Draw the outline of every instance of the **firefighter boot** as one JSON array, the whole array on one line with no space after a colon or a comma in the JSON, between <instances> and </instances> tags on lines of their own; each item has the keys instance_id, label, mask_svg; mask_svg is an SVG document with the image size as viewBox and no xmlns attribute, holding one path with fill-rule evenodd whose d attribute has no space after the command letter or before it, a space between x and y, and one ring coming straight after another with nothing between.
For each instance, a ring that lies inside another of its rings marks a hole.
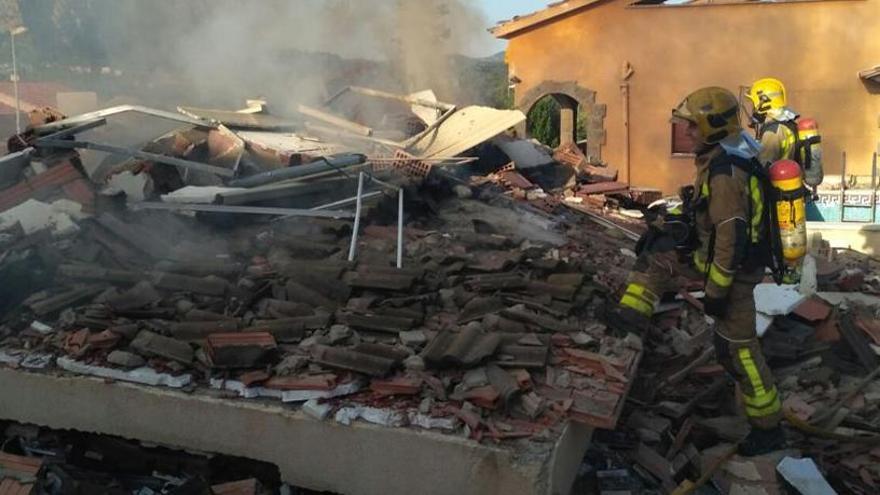
<instances>
[{"instance_id":1,"label":"firefighter boot","mask_svg":"<svg viewBox=\"0 0 880 495\"><path fill-rule=\"evenodd\" d=\"M629 333L636 335L637 337L644 338L650 326L651 320L643 314L630 308L614 305L610 305L606 307L605 316L605 322L615 335L622 337Z\"/></svg>"},{"instance_id":2,"label":"firefighter boot","mask_svg":"<svg viewBox=\"0 0 880 495\"><path fill-rule=\"evenodd\" d=\"M784 431L781 426L777 426L770 429L764 429L753 427L751 431L745 439L740 444L738 448L739 455L749 457L762 455L781 450L785 448L786 440Z\"/></svg>"}]
</instances>

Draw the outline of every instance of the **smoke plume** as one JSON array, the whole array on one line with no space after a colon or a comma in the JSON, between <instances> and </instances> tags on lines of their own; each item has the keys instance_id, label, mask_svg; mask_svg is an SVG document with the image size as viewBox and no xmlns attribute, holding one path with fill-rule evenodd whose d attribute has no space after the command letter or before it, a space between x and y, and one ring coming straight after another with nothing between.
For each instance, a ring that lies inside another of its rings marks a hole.
<instances>
[{"instance_id":1,"label":"smoke plume","mask_svg":"<svg viewBox=\"0 0 880 495\"><path fill-rule=\"evenodd\" d=\"M295 103L319 101L349 83L370 84L404 92L432 88L442 99L455 100L457 91L452 55L468 51L485 36L486 21L475 7L461 0L54 0L53 18L66 45L87 48L105 60L107 65L136 75L145 92L176 99L176 103L240 105L245 98L265 96L276 106L291 108ZM23 8L32 1L41 2L50 0L19 0Z\"/></svg>"}]
</instances>

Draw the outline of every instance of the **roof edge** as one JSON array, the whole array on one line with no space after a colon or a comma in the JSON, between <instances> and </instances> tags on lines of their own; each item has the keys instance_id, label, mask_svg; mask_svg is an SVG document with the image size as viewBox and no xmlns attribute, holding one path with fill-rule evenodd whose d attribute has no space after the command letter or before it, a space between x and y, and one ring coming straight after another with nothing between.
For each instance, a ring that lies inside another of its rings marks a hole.
<instances>
[{"instance_id":1,"label":"roof edge","mask_svg":"<svg viewBox=\"0 0 880 495\"><path fill-rule=\"evenodd\" d=\"M489 32L497 38L505 39L509 39L523 31L551 21L559 17L571 14L599 2L604 0L565 0L560 2L552 3L544 9L526 15L514 17L513 20L503 21L496 26L489 29Z\"/></svg>"}]
</instances>

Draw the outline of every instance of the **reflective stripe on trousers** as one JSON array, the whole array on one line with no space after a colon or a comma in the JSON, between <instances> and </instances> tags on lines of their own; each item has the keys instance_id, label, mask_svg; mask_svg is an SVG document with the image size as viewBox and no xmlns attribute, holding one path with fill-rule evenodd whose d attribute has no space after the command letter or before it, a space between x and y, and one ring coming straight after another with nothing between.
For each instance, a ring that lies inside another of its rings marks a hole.
<instances>
[{"instance_id":1,"label":"reflective stripe on trousers","mask_svg":"<svg viewBox=\"0 0 880 495\"><path fill-rule=\"evenodd\" d=\"M627 287L620 301L620 305L634 310L643 315L650 317L653 315L654 307L659 300L658 296L641 284L634 283L630 283Z\"/></svg>"},{"instance_id":2,"label":"reflective stripe on trousers","mask_svg":"<svg viewBox=\"0 0 880 495\"><path fill-rule=\"evenodd\" d=\"M745 371L754 394L750 395L743 389L743 394L746 413L748 417L760 418L776 414L781 410L781 405L778 392L774 384L767 389L755 364L751 351L747 348L740 348L737 353L740 363Z\"/></svg>"}]
</instances>

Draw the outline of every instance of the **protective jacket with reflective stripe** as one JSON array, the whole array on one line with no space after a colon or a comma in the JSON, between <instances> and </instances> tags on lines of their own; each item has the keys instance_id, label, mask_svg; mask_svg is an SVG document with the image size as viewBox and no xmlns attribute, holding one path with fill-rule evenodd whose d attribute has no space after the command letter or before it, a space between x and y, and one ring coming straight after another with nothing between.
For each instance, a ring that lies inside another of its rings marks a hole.
<instances>
[{"instance_id":1,"label":"protective jacket with reflective stripe","mask_svg":"<svg viewBox=\"0 0 880 495\"><path fill-rule=\"evenodd\" d=\"M797 146L798 142L797 125L794 120L786 120L782 121L772 120L760 127L757 137L761 144L761 151L758 158L761 163L766 166L771 165L777 161L784 159L797 160Z\"/></svg>"},{"instance_id":2,"label":"protective jacket with reflective stripe","mask_svg":"<svg viewBox=\"0 0 880 495\"><path fill-rule=\"evenodd\" d=\"M754 177L741 166L737 166L736 160L742 160L727 154L721 146L715 146L698 155L696 160L695 205L695 222L700 245L693 255L696 268L706 275L706 293L709 297L725 298L732 284L749 253L751 245L757 242L762 234L759 218L764 205L760 190ZM754 273L754 267L749 267L748 273Z\"/></svg>"}]
</instances>

